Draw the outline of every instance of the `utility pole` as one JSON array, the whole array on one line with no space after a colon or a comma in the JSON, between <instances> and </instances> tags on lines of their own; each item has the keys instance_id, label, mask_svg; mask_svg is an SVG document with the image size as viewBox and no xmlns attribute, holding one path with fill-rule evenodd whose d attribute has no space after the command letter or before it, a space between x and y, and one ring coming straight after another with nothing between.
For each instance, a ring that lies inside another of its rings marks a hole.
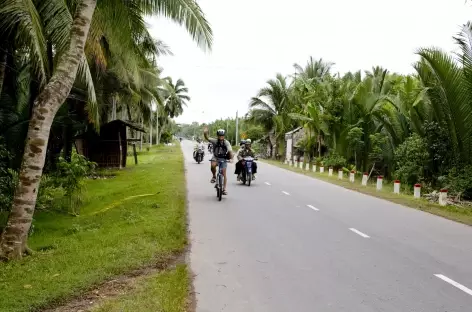
<instances>
[{"instance_id":1,"label":"utility pole","mask_svg":"<svg viewBox=\"0 0 472 312\"><path fill-rule=\"evenodd\" d=\"M236 125L235 140L235 145L237 145L238 140L239 142L238 129L238 110L236 113Z\"/></svg>"}]
</instances>

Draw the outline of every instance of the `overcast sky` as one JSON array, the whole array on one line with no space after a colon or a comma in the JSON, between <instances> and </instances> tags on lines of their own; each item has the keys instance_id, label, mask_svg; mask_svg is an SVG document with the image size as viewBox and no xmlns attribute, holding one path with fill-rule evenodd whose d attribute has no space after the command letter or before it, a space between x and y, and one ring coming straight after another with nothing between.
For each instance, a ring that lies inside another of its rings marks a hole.
<instances>
[{"instance_id":1,"label":"overcast sky","mask_svg":"<svg viewBox=\"0 0 472 312\"><path fill-rule=\"evenodd\" d=\"M238 109L240 117L247 112L249 100L270 79L278 72L285 74L293 74L293 63L304 65L309 57L319 58L336 63L333 70L341 72L371 69L374 65L380 65L393 72L409 74L413 71L411 64L418 58L414 53L418 47L436 46L450 52L455 49L452 37L460 30L460 25L472 19L472 6L463 0L294 0L287 1L279 0L199 0L200 4L213 29L214 42L212 51L206 53L199 49L184 29L161 17L149 19L152 35L169 45L175 56L161 57L160 64L164 69L163 75L183 79L188 87L191 100L183 115L177 118L177 122L188 123L193 121L209 122L219 118L234 117Z\"/></svg>"}]
</instances>

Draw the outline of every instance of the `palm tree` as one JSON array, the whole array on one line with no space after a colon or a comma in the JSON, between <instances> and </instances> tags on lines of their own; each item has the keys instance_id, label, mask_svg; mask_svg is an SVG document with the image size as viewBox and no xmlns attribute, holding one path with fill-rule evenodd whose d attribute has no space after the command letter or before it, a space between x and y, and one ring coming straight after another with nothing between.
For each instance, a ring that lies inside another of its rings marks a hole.
<instances>
[{"instance_id":1,"label":"palm tree","mask_svg":"<svg viewBox=\"0 0 472 312\"><path fill-rule=\"evenodd\" d=\"M165 104L164 107L167 114L172 118L176 117L182 114L184 106L187 106L187 102L190 101L190 97L188 95L188 89L182 79L178 79L174 85L171 77L164 78L163 87L161 88Z\"/></svg>"},{"instance_id":2,"label":"palm tree","mask_svg":"<svg viewBox=\"0 0 472 312\"><path fill-rule=\"evenodd\" d=\"M252 98L249 105L250 109L248 121L253 123L262 125L268 135L271 148L271 157L275 159L278 143L283 137L285 133L293 124L288 115L292 107L291 95L290 94L291 90L287 83L286 78L280 74L277 74L275 79L268 80L267 82L268 86L263 88L258 92L257 96Z\"/></svg>"},{"instance_id":3,"label":"palm tree","mask_svg":"<svg viewBox=\"0 0 472 312\"><path fill-rule=\"evenodd\" d=\"M21 48L26 49L32 61L32 66L40 83L41 90L34 103L27 136L19 179L9 219L0 239L0 257L7 259L19 259L27 250L27 236L33 216L41 176L44 165L49 136L54 117L70 93L78 72L82 72L90 91L92 79L84 53L91 25L113 25L109 28L93 27L89 38L101 38L100 31L113 32L124 40L116 42L127 48L131 38L130 33L121 32L119 25L123 22L118 18L129 13L141 18L144 14L162 14L184 26L197 43L210 49L212 38L210 27L197 3L193 0L179 0L151 1L137 0L133 1L111 0L98 1L94 0L69 1L39 1L36 7L32 5L26 6L15 0L4 0L0 5L0 29L5 32L16 30ZM90 46L98 60L103 55L100 45ZM95 99L91 96L88 101L93 104ZM46 40L46 35L56 40ZM52 64L56 64L52 71Z\"/></svg>"},{"instance_id":4,"label":"palm tree","mask_svg":"<svg viewBox=\"0 0 472 312\"><path fill-rule=\"evenodd\" d=\"M472 86L470 82L472 78L472 46L470 40L472 36L472 25L470 22L463 26L462 31L455 39L461 50L456 59L442 51L434 48L426 48L420 49L417 53L421 56L421 60L414 66L423 84L426 88L434 119L447 129L449 138L453 149L453 154L456 158L456 162L469 163L472 155Z\"/></svg>"}]
</instances>

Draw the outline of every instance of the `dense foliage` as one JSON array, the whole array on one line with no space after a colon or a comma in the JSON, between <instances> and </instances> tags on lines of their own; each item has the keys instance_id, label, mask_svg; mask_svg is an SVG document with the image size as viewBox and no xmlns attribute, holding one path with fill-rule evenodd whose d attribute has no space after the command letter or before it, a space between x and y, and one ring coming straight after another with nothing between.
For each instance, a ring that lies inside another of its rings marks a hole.
<instances>
[{"instance_id":1,"label":"dense foliage","mask_svg":"<svg viewBox=\"0 0 472 312\"><path fill-rule=\"evenodd\" d=\"M172 118L179 116L190 99L184 81L178 78L175 82L169 77L161 77L162 70L159 66L159 55L172 54L168 46L150 35L145 19L145 15L157 15L161 18L168 18L185 28L198 45L205 49L212 48L212 31L199 6L194 0L174 1L107 0L86 2L96 2L84 48L74 59L79 61L77 74L71 90L57 112L48 111L54 118L50 131L45 126L39 130L49 134L43 176L34 181L40 184L35 207L47 209L58 208L77 214L84 178L91 175L96 166L74 152L75 138L92 129L98 131L101 125L116 119L128 120L136 124L141 124L150 135L141 136L141 142L157 142L161 139L168 143L177 128ZM24 149L28 128L38 117L32 113L38 108L39 95L51 85L51 81L61 81L59 65L68 53L76 53L68 49L84 32L71 31L74 20L84 8L78 0L37 0L27 1L5 0L0 3L0 223L4 223L10 209L17 185L25 185L19 174L27 172L29 168L20 169L24 157ZM127 137L139 138L139 134L131 129ZM68 90L65 82L61 87Z\"/></svg>"},{"instance_id":2,"label":"dense foliage","mask_svg":"<svg viewBox=\"0 0 472 312\"><path fill-rule=\"evenodd\" d=\"M296 144L295 156L303 156L314 162L336 167L345 166L400 180L410 184L421 182L438 187L448 187L457 194L469 194L472 186L470 182L472 159L472 92L470 83L472 70L472 46L469 39L472 35L472 26L469 22L455 38L461 52L454 56L435 48L421 48L416 52L420 59L414 66L416 74L407 76L391 73L381 67L375 67L370 71L349 72L343 75L331 73L331 63L311 58L304 67L295 64L296 75L285 77L279 74L268 82L250 102L249 122L263 128L271 146L277 146L277 152L285 154L285 133L299 126L304 127L305 137ZM275 151L271 151L274 158Z\"/></svg>"}]
</instances>

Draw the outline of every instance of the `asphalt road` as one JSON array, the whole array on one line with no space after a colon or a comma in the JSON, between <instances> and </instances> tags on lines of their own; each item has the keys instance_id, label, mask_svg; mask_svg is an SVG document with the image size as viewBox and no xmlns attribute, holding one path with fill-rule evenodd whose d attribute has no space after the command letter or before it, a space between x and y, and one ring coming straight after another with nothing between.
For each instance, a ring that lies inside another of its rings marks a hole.
<instances>
[{"instance_id":1,"label":"asphalt road","mask_svg":"<svg viewBox=\"0 0 472 312\"><path fill-rule=\"evenodd\" d=\"M209 156L199 165L192 158L193 142L183 141L183 148L186 163L191 239L191 267L195 276L194 281L197 303L197 312L304 312L347 311L352 312L377 311L472 312L472 228L426 213L365 195L267 164L259 162L258 179L249 187L236 182L233 163L229 165L230 177L228 193L221 202L217 201L216 192L210 183Z\"/></svg>"}]
</instances>

